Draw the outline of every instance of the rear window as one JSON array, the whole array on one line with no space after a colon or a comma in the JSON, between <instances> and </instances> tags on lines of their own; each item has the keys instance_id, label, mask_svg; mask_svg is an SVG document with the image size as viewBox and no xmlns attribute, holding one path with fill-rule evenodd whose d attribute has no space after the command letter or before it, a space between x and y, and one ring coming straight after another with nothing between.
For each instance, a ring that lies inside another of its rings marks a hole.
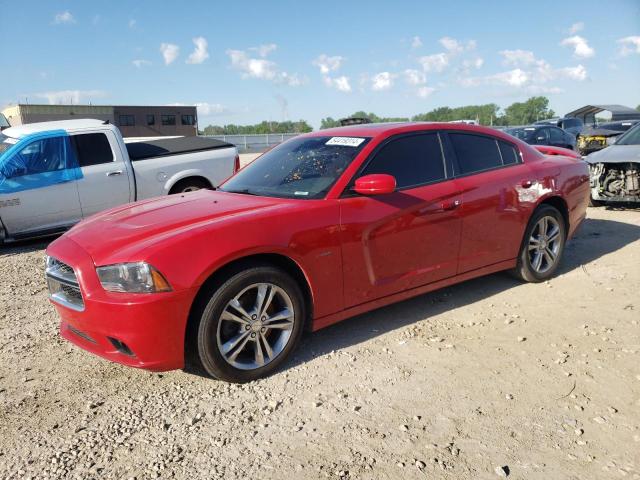
<instances>
[{"instance_id":1,"label":"rear window","mask_svg":"<svg viewBox=\"0 0 640 480\"><path fill-rule=\"evenodd\" d=\"M445 178L445 172L440 142L437 134L422 134L398 138L390 141L378 152L364 170L362 175L375 174L388 174L395 177L397 188L404 188L419 185L441 180Z\"/></svg>"},{"instance_id":2,"label":"rear window","mask_svg":"<svg viewBox=\"0 0 640 480\"><path fill-rule=\"evenodd\" d=\"M450 138L457 158L460 174L468 174L482 171L502 166L502 160L496 140L492 138L476 135L460 133L449 133Z\"/></svg>"},{"instance_id":3,"label":"rear window","mask_svg":"<svg viewBox=\"0 0 640 480\"><path fill-rule=\"evenodd\" d=\"M89 133L76 135L71 137L76 150L80 166L83 167L113 162L113 153L107 137L104 133Z\"/></svg>"}]
</instances>

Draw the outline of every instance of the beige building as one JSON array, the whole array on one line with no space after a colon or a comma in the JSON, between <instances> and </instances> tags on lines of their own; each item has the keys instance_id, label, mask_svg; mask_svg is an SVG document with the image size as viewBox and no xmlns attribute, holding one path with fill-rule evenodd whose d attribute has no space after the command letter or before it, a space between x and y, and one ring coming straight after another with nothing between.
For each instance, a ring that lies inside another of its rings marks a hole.
<instances>
[{"instance_id":1,"label":"beige building","mask_svg":"<svg viewBox=\"0 0 640 480\"><path fill-rule=\"evenodd\" d=\"M111 106L89 105L53 105L20 104L7 107L1 111L11 126L48 121L89 118L107 121L119 127L124 137L171 136L192 136L197 135L197 111L195 106Z\"/></svg>"}]
</instances>

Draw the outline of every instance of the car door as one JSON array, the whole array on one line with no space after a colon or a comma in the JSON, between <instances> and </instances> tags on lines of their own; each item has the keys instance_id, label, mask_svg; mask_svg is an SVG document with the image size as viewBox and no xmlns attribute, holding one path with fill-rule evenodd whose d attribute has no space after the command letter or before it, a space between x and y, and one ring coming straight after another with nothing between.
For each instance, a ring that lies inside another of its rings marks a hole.
<instances>
[{"instance_id":1,"label":"car door","mask_svg":"<svg viewBox=\"0 0 640 480\"><path fill-rule=\"evenodd\" d=\"M86 218L100 211L116 206L127 203L132 200L131 193L132 192L130 174L113 132L109 131L84 131L71 136L72 140L77 152L78 159L82 172L82 177L78 182L78 189L83 218Z\"/></svg>"},{"instance_id":2,"label":"car door","mask_svg":"<svg viewBox=\"0 0 640 480\"><path fill-rule=\"evenodd\" d=\"M458 270L459 274L467 272L515 258L519 249L525 224L530 213L531 206L530 202L521 202L521 198L526 198L528 190L536 188L530 168L522 162L522 158L516 145L489 135L463 132L449 132L446 138L446 146L452 153L457 184L462 196L462 203L459 211L462 221L462 226Z\"/></svg>"},{"instance_id":3,"label":"car door","mask_svg":"<svg viewBox=\"0 0 640 480\"><path fill-rule=\"evenodd\" d=\"M61 230L81 220L81 212L77 188L77 179L80 173L72 146L66 133L59 131L33 135L17 144L13 150L5 152L0 169L0 217L10 237L20 237Z\"/></svg>"},{"instance_id":4,"label":"car door","mask_svg":"<svg viewBox=\"0 0 640 480\"><path fill-rule=\"evenodd\" d=\"M407 289L422 285L455 275L461 227L461 221L457 211L459 204L459 194L454 182L446 175L451 169L447 168L438 133L414 133L394 137L384 142L372 154L351 182L364 175L382 173L395 176L397 188L391 195L363 196L346 191L340 201L345 307L349 307Z\"/></svg>"},{"instance_id":5,"label":"car door","mask_svg":"<svg viewBox=\"0 0 640 480\"><path fill-rule=\"evenodd\" d=\"M549 145L550 138L549 137L549 128L545 127L536 130L534 138L534 144L541 145Z\"/></svg>"},{"instance_id":6,"label":"car door","mask_svg":"<svg viewBox=\"0 0 640 480\"><path fill-rule=\"evenodd\" d=\"M568 144L565 138L565 132L559 128L549 128L549 144L553 146L561 147L566 148Z\"/></svg>"}]
</instances>

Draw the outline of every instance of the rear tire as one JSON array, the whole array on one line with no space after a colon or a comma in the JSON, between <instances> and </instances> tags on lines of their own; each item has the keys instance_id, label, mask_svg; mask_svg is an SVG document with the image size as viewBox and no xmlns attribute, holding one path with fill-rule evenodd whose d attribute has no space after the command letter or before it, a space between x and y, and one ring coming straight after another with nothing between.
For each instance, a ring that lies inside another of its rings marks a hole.
<instances>
[{"instance_id":1,"label":"rear tire","mask_svg":"<svg viewBox=\"0 0 640 480\"><path fill-rule=\"evenodd\" d=\"M555 208L549 205L543 204L535 210L525 231L519 254L516 268L511 271L512 275L523 281L536 283L544 281L552 277L557 269L563 253L566 240L567 228L562 214Z\"/></svg>"},{"instance_id":2,"label":"rear tire","mask_svg":"<svg viewBox=\"0 0 640 480\"><path fill-rule=\"evenodd\" d=\"M205 181L201 179L197 178L188 178L179 181L171 188L170 193L171 194L186 193L203 189L211 189L211 186Z\"/></svg>"},{"instance_id":3,"label":"rear tire","mask_svg":"<svg viewBox=\"0 0 640 480\"><path fill-rule=\"evenodd\" d=\"M194 356L199 368L209 376L229 382L244 383L270 375L283 363L298 344L304 329L306 310L301 290L295 281L280 269L267 265L263 265L235 272L224 283L212 286L205 296L206 304L199 315L199 322L195 336L195 342L190 347L198 351Z\"/></svg>"}]
</instances>

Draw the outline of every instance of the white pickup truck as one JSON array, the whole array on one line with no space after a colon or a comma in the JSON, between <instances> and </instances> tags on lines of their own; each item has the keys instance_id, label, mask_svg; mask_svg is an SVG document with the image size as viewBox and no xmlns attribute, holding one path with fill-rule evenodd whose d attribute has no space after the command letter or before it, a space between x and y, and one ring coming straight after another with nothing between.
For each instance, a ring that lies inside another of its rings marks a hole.
<instances>
[{"instance_id":1,"label":"white pickup truck","mask_svg":"<svg viewBox=\"0 0 640 480\"><path fill-rule=\"evenodd\" d=\"M215 187L239 169L239 157L234 145L203 137L184 137L125 143L118 129L114 126L98 120L84 119L30 124L4 129L0 135L0 242L53 234L63 231L84 218L111 207L151 197Z\"/></svg>"}]
</instances>

